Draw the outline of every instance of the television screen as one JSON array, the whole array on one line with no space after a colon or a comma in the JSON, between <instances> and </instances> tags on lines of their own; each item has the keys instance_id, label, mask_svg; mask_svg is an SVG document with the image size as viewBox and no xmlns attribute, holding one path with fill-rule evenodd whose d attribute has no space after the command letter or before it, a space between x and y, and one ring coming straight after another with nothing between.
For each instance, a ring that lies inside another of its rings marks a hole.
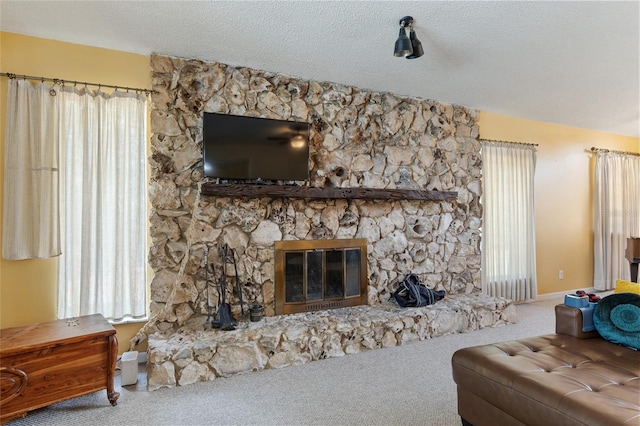
<instances>
[{"instance_id":1,"label":"television screen","mask_svg":"<svg viewBox=\"0 0 640 426\"><path fill-rule=\"evenodd\" d=\"M204 173L207 177L244 180L273 180L292 181L309 179L308 163L309 159L309 123L230 115L204 112L203 117L203 129Z\"/></svg>"}]
</instances>

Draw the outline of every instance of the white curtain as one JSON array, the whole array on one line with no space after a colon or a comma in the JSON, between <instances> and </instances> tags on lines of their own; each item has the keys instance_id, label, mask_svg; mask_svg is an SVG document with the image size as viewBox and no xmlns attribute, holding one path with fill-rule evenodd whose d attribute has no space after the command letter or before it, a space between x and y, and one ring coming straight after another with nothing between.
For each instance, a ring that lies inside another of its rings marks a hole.
<instances>
[{"instance_id":1,"label":"white curtain","mask_svg":"<svg viewBox=\"0 0 640 426\"><path fill-rule=\"evenodd\" d=\"M116 91L112 94L43 84L33 85L26 81L9 80L9 92L6 147L3 255L7 258L29 258L59 255L57 316L61 318L98 313L111 320L145 317L146 311L146 99L144 95Z\"/></svg>"},{"instance_id":2,"label":"white curtain","mask_svg":"<svg viewBox=\"0 0 640 426\"><path fill-rule=\"evenodd\" d=\"M535 147L530 145L502 142L482 141L483 167L483 194L482 199L484 215L482 234L482 288L485 293L518 301L537 298L534 204L534 180L536 157Z\"/></svg>"},{"instance_id":3,"label":"white curtain","mask_svg":"<svg viewBox=\"0 0 640 426\"><path fill-rule=\"evenodd\" d=\"M111 320L145 317L146 311L146 198L145 181L146 101L143 95L115 92L111 96L101 92L77 91L66 87L61 93L62 103L60 122L64 130L61 142L62 173L64 185L61 214L64 231L62 237L63 251L59 266L58 317L65 317L83 315L99 312Z\"/></svg>"},{"instance_id":4,"label":"white curtain","mask_svg":"<svg viewBox=\"0 0 640 426\"><path fill-rule=\"evenodd\" d=\"M614 288L616 279L630 280L630 268L625 256L627 238L631 237L640 238L640 156L606 151L598 151L595 156L594 209L594 281L593 285L596 290L609 290Z\"/></svg>"},{"instance_id":5,"label":"white curtain","mask_svg":"<svg viewBox=\"0 0 640 426\"><path fill-rule=\"evenodd\" d=\"M59 188L58 127L57 105L59 98L48 93L52 86L40 83L34 86L27 81L10 79L8 85L8 95L5 140L5 166L2 257L6 259L17 260L32 258L47 258L57 256L61 253L59 224L58 193Z\"/></svg>"}]
</instances>

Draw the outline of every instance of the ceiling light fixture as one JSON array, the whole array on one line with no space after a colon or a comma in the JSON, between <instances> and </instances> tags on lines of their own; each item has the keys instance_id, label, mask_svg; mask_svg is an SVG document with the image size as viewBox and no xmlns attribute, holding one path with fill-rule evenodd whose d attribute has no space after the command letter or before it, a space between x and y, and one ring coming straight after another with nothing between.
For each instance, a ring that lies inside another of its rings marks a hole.
<instances>
[{"instance_id":1,"label":"ceiling light fixture","mask_svg":"<svg viewBox=\"0 0 640 426\"><path fill-rule=\"evenodd\" d=\"M413 17L409 16L404 16L399 22L400 27L399 36L395 43L394 54L397 57L404 57L408 59L414 59L422 56L424 53L421 42L417 38L413 27L414 21ZM407 38L406 28L409 28L410 36Z\"/></svg>"}]
</instances>

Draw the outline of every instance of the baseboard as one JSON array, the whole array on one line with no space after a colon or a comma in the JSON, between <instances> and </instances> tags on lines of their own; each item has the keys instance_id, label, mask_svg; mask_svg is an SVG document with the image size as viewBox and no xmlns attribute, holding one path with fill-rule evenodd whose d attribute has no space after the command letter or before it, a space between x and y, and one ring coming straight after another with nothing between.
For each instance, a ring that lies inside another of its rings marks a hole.
<instances>
[{"instance_id":1,"label":"baseboard","mask_svg":"<svg viewBox=\"0 0 640 426\"><path fill-rule=\"evenodd\" d=\"M588 294L591 293L595 293L601 297L605 297L613 292L612 290L607 290L603 291L597 290L593 287L584 288L577 288L579 289L561 291L559 292L549 293L538 295L536 299L529 299L523 303L530 303L534 302L550 300L555 299L563 299L566 294L574 294L580 290L584 291Z\"/></svg>"},{"instance_id":2,"label":"baseboard","mask_svg":"<svg viewBox=\"0 0 640 426\"><path fill-rule=\"evenodd\" d=\"M587 293L596 293L597 291L592 287L584 288L577 288L579 289L568 290L552 293L548 293L540 295L533 301L541 301L553 299L561 299L567 294L574 294L580 290L584 291Z\"/></svg>"},{"instance_id":3,"label":"baseboard","mask_svg":"<svg viewBox=\"0 0 640 426\"><path fill-rule=\"evenodd\" d=\"M532 303L550 300L556 299L563 300L566 294L575 294L576 291L581 290L587 293L594 293L598 292L592 287L587 288L582 288L551 293L540 294L534 299L529 299L522 301L516 301L515 303L517 304Z\"/></svg>"}]
</instances>

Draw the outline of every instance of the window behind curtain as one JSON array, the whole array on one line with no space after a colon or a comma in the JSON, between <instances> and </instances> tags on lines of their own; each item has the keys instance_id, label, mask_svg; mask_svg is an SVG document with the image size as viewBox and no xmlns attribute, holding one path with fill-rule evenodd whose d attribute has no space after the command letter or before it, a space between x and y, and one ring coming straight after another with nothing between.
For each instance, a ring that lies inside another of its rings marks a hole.
<instances>
[{"instance_id":1,"label":"window behind curtain","mask_svg":"<svg viewBox=\"0 0 640 426\"><path fill-rule=\"evenodd\" d=\"M484 212L482 235L482 285L484 293L516 300L534 299L537 295L534 211L534 197L535 147L523 144L482 141L483 163L483 193L482 200Z\"/></svg>"}]
</instances>

